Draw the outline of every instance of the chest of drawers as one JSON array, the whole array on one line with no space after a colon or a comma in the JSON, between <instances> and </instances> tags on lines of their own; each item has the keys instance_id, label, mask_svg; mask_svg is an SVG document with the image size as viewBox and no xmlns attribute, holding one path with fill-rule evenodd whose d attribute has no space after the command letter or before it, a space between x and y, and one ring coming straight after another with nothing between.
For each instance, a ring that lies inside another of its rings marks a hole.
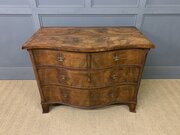
<instances>
[{"instance_id":1,"label":"chest of drawers","mask_svg":"<svg viewBox=\"0 0 180 135\"><path fill-rule=\"evenodd\" d=\"M135 112L137 101L137 96L145 61L149 49L154 47L152 43L140 32L134 27L87 27L89 28L81 27L54 27L50 28L41 28L24 44L23 49L27 49L30 55L39 90L41 97L41 103L44 114L45 113L49 112L49 106L53 104L62 104L84 108L95 108L117 103L128 105L131 112Z\"/></svg>"}]
</instances>

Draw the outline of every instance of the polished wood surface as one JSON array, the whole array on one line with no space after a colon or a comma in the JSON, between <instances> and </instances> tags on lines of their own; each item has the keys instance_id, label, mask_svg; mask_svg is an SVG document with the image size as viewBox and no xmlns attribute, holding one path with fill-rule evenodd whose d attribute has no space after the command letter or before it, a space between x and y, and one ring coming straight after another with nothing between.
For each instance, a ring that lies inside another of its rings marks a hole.
<instances>
[{"instance_id":1,"label":"polished wood surface","mask_svg":"<svg viewBox=\"0 0 180 135\"><path fill-rule=\"evenodd\" d=\"M36 33L25 44L22 48L28 50L30 54L41 97L41 101L43 112L45 113L49 112L49 106L52 104L62 104L84 108L95 108L111 104L119 103L128 104L130 112L135 112L137 101L137 96L146 57L149 49L155 47L143 34L133 27L106 27L80 28L66 27L62 28L58 27L56 28L42 28Z\"/></svg>"},{"instance_id":2,"label":"polished wood surface","mask_svg":"<svg viewBox=\"0 0 180 135\"><path fill-rule=\"evenodd\" d=\"M44 65L55 65L67 67L82 68L87 68L88 64L87 62L88 54L84 53L75 53L62 51L46 50L34 50L33 53L35 57L36 64L39 65L43 66Z\"/></svg>"},{"instance_id":3,"label":"polished wood surface","mask_svg":"<svg viewBox=\"0 0 180 135\"><path fill-rule=\"evenodd\" d=\"M65 87L59 86L43 86L43 91L47 101L49 101L49 103L59 103L73 105L78 107L89 108L87 107L94 108L99 107L99 106L113 103L117 103L121 102L123 103L127 102L129 103L133 102L133 98L134 92L136 88L136 85L120 85L122 86L104 88L100 88L95 90L85 90L73 89Z\"/></svg>"},{"instance_id":4,"label":"polished wood surface","mask_svg":"<svg viewBox=\"0 0 180 135\"><path fill-rule=\"evenodd\" d=\"M90 71L86 71L72 70L61 68L51 67L46 68L48 67L39 68L38 70L38 74L40 78L40 81L42 85L51 85L49 84L61 85L74 88L83 88L87 89L106 87L110 86L115 85L126 83L136 83L138 82L138 78L140 71L140 67L132 67L128 66L130 67L120 67L108 69L100 70L94 71L96 70Z\"/></svg>"},{"instance_id":5,"label":"polished wood surface","mask_svg":"<svg viewBox=\"0 0 180 135\"><path fill-rule=\"evenodd\" d=\"M155 47L153 45L137 28L133 27L89 27L85 28L81 27L77 28L69 27L59 27L61 28L55 27L57 28L42 28L36 33L32 36L32 38L27 41L23 47L23 48L28 49L33 49L37 48L42 49L56 49L69 51L88 52L96 52L113 50L117 49L138 48L151 48Z\"/></svg>"}]
</instances>

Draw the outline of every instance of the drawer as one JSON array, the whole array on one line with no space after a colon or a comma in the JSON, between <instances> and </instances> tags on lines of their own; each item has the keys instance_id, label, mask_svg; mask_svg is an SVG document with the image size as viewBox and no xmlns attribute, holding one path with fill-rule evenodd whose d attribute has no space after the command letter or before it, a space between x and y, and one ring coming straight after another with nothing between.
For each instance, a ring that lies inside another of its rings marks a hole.
<instances>
[{"instance_id":1,"label":"drawer","mask_svg":"<svg viewBox=\"0 0 180 135\"><path fill-rule=\"evenodd\" d=\"M117 95L118 95L116 99L117 102L121 102L132 101L134 100L136 95L135 96L136 90L136 85L123 85L121 86L117 86L116 91L117 91Z\"/></svg>"},{"instance_id":2,"label":"drawer","mask_svg":"<svg viewBox=\"0 0 180 135\"><path fill-rule=\"evenodd\" d=\"M36 65L53 65L66 67L77 68L85 68L83 69L87 68L88 62L87 58L87 54L85 53L76 53L60 51L50 50L33 50L33 53Z\"/></svg>"},{"instance_id":3,"label":"drawer","mask_svg":"<svg viewBox=\"0 0 180 135\"><path fill-rule=\"evenodd\" d=\"M94 69L99 69L109 67L121 65L136 65L143 64L143 63L145 59L146 50L140 49L128 49L130 50L125 50L113 51L97 53L92 53L91 56L92 61L91 62L91 67Z\"/></svg>"},{"instance_id":4,"label":"drawer","mask_svg":"<svg viewBox=\"0 0 180 135\"><path fill-rule=\"evenodd\" d=\"M41 84L60 84L66 86L78 88L99 88L104 87L111 86L115 84L126 83L137 83L139 75L140 69L139 67L121 67L114 69L98 70L92 71L88 71L68 70L61 68L39 68L38 71L39 76Z\"/></svg>"},{"instance_id":5,"label":"drawer","mask_svg":"<svg viewBox=\"0 0 180 135\"><path fill-rule=\"evenodd\" d=\"M43 88L42 86L43 94L44 96L46 101L49 102L55 103L58 102L80 106L88 106L89 104L89 95L88 91L84 91L80 90L70 89L65 87L53 86L44 86Z\"/></svg>"},{"instance_id":6,"label":"drawer","mask_svg":"<svg viewBox=\"0 0 180 135\"><path fill-rule=\"evenodd\" d=\"M131 67L118 67L118 68L111 71L111 75L110 77L113 83L113 84L126 83L137 83L138 81L138 80L140 73L140 69L142 68L138 67L134 66L135 67L131 66L133 67L129 66Z\"/></svg>"},{"instance_id":7,"label":"drawer","mask_svg":"<svg viewBox=\"0 0 180 135\"><path fill-rule=\"evenodd\" d=\"M94 90L89 91L89 105L92 106L97 106L109 104L114 103L119 103L130 102L134 100L136 87L135 85L121 85L121 86L105 88Z\"/></svg>"},{"instance_id":8,"label":"drawer","mask_svg":"<svg viewBox=\"0 0 180 135\"><path fill-rule=\"evenodd\" d=\"M63 100L58 86L43 86L42 89L43 95L46 101L51 102L58 102Z\"/></svg>"},{"instance_id":9,"label":"drawer","mask_svg":"<svg viewBox=\"0 0 180 135\"><path fill-rule=\"evenodd\" d=\"M86 71L71 70L67 70L62 68L53 68L48 67L50 68L39 68L38 71L39 76L41 84L59 84L67 86L81 88L85 88L90 87L91 84L89 78L90 77L88 72Z\"/></svg>"},{"instance_id":10,"label":"drawer","mask_svg":"<svg viewBox=\"0 0 180 135\"><path fill-rule=\"evenodd\" d=\"M74 89L58 86L46 86L42 87L43 93L44 96L47 102L59 102L73 105L77 106L86 107L90 107L104 105L112 103L120 102L124 103L123 102L134 101L135 91L136 86L132 85L121 85L123 86L105 88L93 90L84 90Z\"/></svg>"},{"instance_id":11,"label":"drawer","mask_svg":"<svg viewBox=\"0 0 180 135\"><path fill-rule=\"evenodd\" d=\"M117 67L119 68L114 68L103 70L97 70L93 72L92 71L90 76L91 78L91 86L94 87L104 87L116 85L123 83L137 83L140 71L140 68L138 67Z\"/></svg>"}]
</instances>

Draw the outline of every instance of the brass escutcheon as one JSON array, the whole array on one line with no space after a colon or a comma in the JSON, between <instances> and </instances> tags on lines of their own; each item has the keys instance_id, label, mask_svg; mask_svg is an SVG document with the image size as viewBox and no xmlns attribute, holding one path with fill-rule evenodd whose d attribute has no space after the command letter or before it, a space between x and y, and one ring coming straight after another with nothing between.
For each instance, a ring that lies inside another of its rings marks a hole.
<instances>
[{"instance_id":1,"label":"brass escutcheon","mask_svg":"<svg viewBox=\"0 0 180 135\"><path fill-rule=\"evenodd\" d=\"M65 58L64 58L63 54L60 54L60 56L58 56L58 61L63 62Z\"/></svg>"}]
</instances>

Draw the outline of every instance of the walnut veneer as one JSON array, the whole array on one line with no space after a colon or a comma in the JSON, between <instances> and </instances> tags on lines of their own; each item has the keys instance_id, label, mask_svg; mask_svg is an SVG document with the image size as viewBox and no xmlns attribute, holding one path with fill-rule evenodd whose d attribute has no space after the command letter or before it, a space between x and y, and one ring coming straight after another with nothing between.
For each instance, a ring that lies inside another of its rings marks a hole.
<instances>
[{"instance_id":1,"label":"walnut veneer","mask_svg":"<svg viewBox=\"0 0 180 135\"><path fill-rule=\"evenodd\" d=\"M137 101L137 96L145 61L149 49L154 47L152 43L137 29L133 27L59 27L54 27L50 28L42 28L35 33L25 44L22 49L27 49L31 57L33 67L37 81L41 97L41 101L43 112L46 113L49 111L49 105L56 104L64 104L84 108L94 108L116 103L127 104L131 112L135 112Z\"/></svg>"}]
</instances>

